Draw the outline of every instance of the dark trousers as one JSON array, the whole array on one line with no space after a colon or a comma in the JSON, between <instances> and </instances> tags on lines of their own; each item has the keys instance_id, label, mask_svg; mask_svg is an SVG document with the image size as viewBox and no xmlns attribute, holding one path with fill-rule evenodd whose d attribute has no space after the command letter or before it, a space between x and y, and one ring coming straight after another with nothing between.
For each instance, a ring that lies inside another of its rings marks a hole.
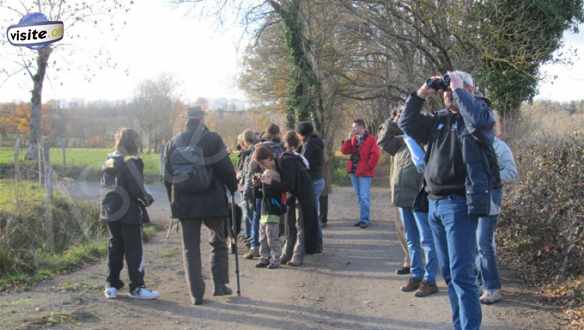
<instances>
[{"instance_id":1,"label":"dark trousers","mask_svg":"<svg viewBox=\"0 0 584 330\"><path fill-rule=\"evenodd\" d=\"M186 280L189 287L192 298L201 299L204 295L205 287L201 272L202 267L201 260L200 245L201 227L203 223L210 231L211 235L209 242L211 246L211 269L214 283L216 287L224 285L228 282L228 259L225 230L225 219L221 218L213 218L215 219L197 220L192 220L180 219L182 231L183 254Z\"/></svg>"},{"instance_id":2,"label":"dark trousers","mask_svg":"<svg viewBox=\"0 0 584 330\"><path fill-rule=\"evenodd\" d=\"M328 220L328 194L326 195L321 195L320 198L320 204L319 202L320 210L319 214L320 216L320 222L323 224L327 224Z\"/></svg>"},{"instance_id":3,"label":"dark trousers","mask_svg":"<svg viewBox=\"0 0 584 330\"><path fill-rule=\"evenodd\" d=\"M110 236L108 247L108 272L107 282L109 286L120 290L124 285L120 278L120 274L123 267L124 255L126 260L130 281L130 291L140 287L144 287L144 266L142 240L142 225L136 224L126 224L121 221L108 222L107 224Z\"/></svg>"}]
</instances>

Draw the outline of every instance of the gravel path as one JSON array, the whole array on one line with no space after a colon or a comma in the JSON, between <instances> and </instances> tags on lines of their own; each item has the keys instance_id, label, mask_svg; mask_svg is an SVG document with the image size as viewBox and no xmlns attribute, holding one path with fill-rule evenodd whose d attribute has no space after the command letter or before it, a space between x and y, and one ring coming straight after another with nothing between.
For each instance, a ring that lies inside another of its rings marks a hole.
<instances>
[{"instance_id":1,"label":"gravel path","mask_svg":"<svg viewBox=\"0 0 584 330\"><path fill-rule=\"evenodd\" d=\"M364 230L352 226L357 215L356 202L350 188L335 188L330 201L330 222L325 231L325 253L307 257L305 266L300 268L283 267L277 270L257 270L253 261L241 260L242 297L215 298L208 294L206 306L191 306L183 274L179 234L174 232L167 241L163 232L145 246L147 285L162 292L159 301L135 301L123 297L108 302L102 295L105 261L40 284L29 291L18 291L0 295L0 329L306 329L451 329L450 310L443 281L439 282L440 294L422 299L400 292L399 287L408 279L393 274L402 258L393 226L394 209L390 207L388 190L374 189L372 195L372 226ZM498 305L483 307L483 329L559 329L556 313L537 304L531 292L519 289L519 285L511 281L507 273L504 279L506 300ZM150 186L157 200L152 209L152 217L157 223L168 224L168 208L162 186ZM77 196L95 198L95 187L88 186L74 191ZM205 271L209 279L208 246L204 243L203 248ZM232 283L235 283L231 258Z\"/></svg>"}]
</instances>

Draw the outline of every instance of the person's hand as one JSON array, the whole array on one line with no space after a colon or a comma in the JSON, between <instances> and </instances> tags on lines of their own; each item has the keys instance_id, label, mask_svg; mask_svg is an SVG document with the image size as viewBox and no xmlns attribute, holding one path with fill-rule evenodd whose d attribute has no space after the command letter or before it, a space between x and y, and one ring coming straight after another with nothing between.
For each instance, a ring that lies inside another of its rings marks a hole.
<instances>
[{"instance_id":1,"label":"person's hand","mask_svg":"<svg viewBox=\"0 0 584 330\"><path fill-rule=\"evenodd\" d=\"M144 199L143 203L146 208L154 203L154 199L152 195L148 193L145 193Z\"/></svg>"},{"instance_id":2,"label":"person's hand","mask_svg":"<svg viewBox=\"0 0 584 330\"><path fill-rule=\"evenodd\" d=\"M428 86L425 81L424 84L418 89L417 93L418 97L423 98L427 98L435 94L436 91ZM438 76L434 76L430 78L433 79L442 79L442 77Z\"/></svg>"},{"instance_id":3,"label":"person's hand","mask_svg":"<svg viewBox=\"0 0 584 330\"><path fill-rule=\"evenodd\" d=\"M267 173L266 173L261 176L261 182L268 185L272 183L272 178L271 174Z\"/></svg>"},{"instance_id":4,"label":"person's hand","mask_svg":"<svg viewBox=\"0 0 584 330\"><path fill-rule=\"evenodd\" d=\"M463 88L464 86L463 80L455 73L453 72L448 72L448 74L450 78L450 89L453 91L457 90L455 89Z\"/></svg>"},{"instance_id":5,"label":"person's hand","mask_svg":"<svg viewBox=\"0 0 584 330\"><path fill-rule=\"evenodd\" d=\"M398 123L400 118L401 112L402 111L396 111L393 116L392 120L394 123Z\"/></svg>"}]
</instances>

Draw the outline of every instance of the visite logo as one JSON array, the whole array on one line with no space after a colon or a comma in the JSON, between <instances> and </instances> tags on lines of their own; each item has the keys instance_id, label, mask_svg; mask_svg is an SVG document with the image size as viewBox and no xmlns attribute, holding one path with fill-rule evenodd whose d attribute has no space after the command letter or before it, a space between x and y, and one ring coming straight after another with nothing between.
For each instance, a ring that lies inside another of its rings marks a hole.
<instances>
[{"instance_id":1,"label":"visite logo","mask_svg":"<svg viewBox=\"0 0 584 330\"><path fill-rule=\"evenodd\" d=\"M15 46L24 46L33 49L40 49L62 39L64 35L64 25L62 21L49 21L45 15L41 13L30 13L21 18L18 24L8 27L7 31L8 41Z\"/></svg>"}]
</instances>

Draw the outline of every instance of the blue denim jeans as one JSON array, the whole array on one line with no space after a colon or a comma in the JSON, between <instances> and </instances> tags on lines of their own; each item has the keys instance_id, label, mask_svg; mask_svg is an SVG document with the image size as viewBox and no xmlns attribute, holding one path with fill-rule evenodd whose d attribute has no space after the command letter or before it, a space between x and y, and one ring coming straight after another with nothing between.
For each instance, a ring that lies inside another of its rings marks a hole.
<instances>
[{"instance_id":1,"label":"blue denim jeans","mask_svg":"<svg viewBox=\"0 0 584 330\"><path fill-rule=\"evenodd\" d=\"M439 200L429 199L429 218L439 263L442 275L448 285L448 293L452 311L452 318L455 329L474 330L480 329L482 314L475 266L477 251L476 233L478 222L478 217L469 215L465 196L449 196Z\"/></svg>"},{"instance_id":2,"label":"blue denim jeans","mask_svg":"<svg viewBox=\"0 0 584 330\"><path fill-rule=\"evenodd\" d=\"M497 220L497 216L489 216L485 217L480 217L478 221L477 237L478 247L477 264L479 272L479 279L484 288L488 290L496 290L501 288L500 279L497 266L496 255L495 233Z\"/></svg>"},{"instance_id":3,"label":"blue denim jeans","mask_svg":"<svg viewBox=\"0 0 584 330\"><path fill-rule=\"evenodd\" d=\"M253 250L259 248L259 229L261 213L262 203L262 199L256 199L255 202L255 206L252 221L252 228L251 232L252 240L250 246Z\"/></svg>"},{"instance_id":4,"label":"blue denim jeans","mask_svg":"<svg viewBox=\"0 0 584 330\"><path fill-rule=\"evenodd\" d=\"M320 221L320 197L325 187L325 182L324 178L323 178L313 181L316 203L315 203L318 215L319 223L319 238L322 239L323 235L322 228L322 224Z\"/></svg>"},{"instance_id":5,"label":"blue denim jeans","mask_svg":"<svg viewBox=\"0 0 584 330\"><path fill-rule=\"evenodd\" d=\"M248 239L252 237L252 228L254 212L254 208L248 200L242 199L240 205L242 212L242 221L244 224L244 233L246 239Z\"/></svg>"},{"instance_id":6,"label":"blue denim jeans","mask_svg":"<svg viewBox=\"0 0 584 330\"><path fill-rule=\"evenodd\" d=\"M401 219L405 229L405 236L407 243L408 250L410 258L410 265L411 277L419 280L423 280L430 284L435 284L438 262L436 256L431 228L426 213L416 212L409 208L399 208Z\"/></svg>"},{"instance_id":7,"label":"blue denim jeans","mask_svg":"<svg viewBox=\"0 0 584 330\"><path fill-rule=\"evenodd\" d=\"M352 184L357 196L360 209L360 223L370 224L370 193L371 187L372 177L356 176L353 174L351 174L351 178Z\"/></svg>"}]
</instances>

